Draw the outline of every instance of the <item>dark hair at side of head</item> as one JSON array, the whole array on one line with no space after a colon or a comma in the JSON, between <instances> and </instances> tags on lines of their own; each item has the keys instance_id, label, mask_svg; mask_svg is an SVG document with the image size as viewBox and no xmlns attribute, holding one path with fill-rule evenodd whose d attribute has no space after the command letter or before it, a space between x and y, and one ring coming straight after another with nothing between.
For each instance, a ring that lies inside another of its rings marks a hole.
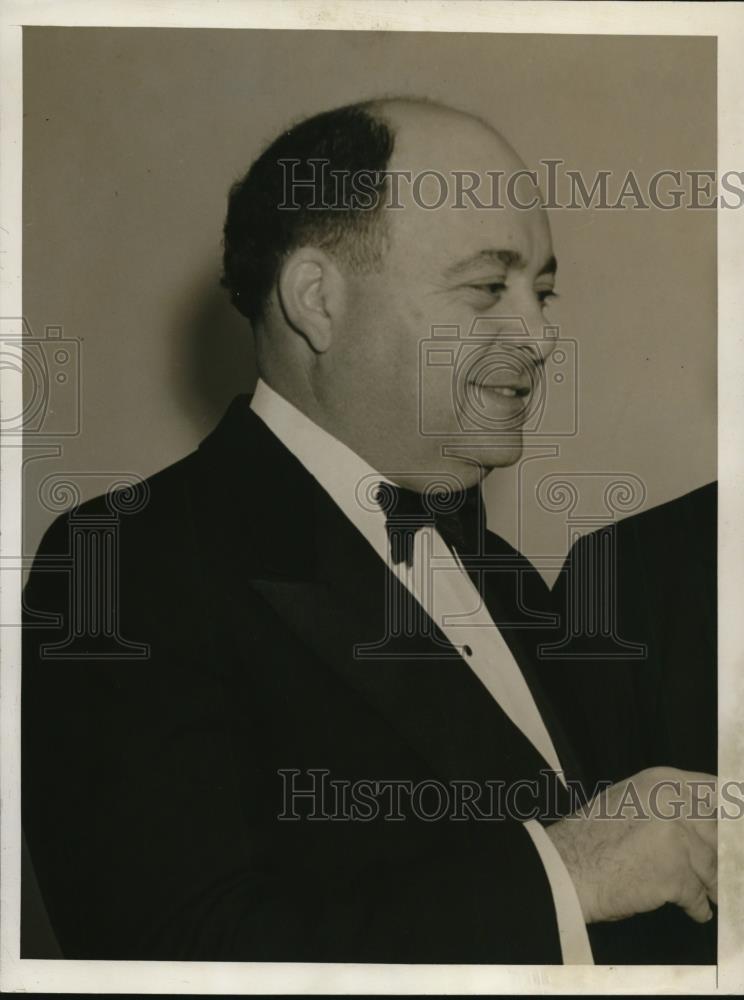
<instances>
[{"instance_id":1,"label":"dark hair at side of head","mask_svg":"<svg viewBox=\"0 0 744 1000\"><path fill-rule=\"evenodd\" d=\"M222 285L229 290L232 303L252 322L262 316L284 257L298 246L311 245L328 251L353 271L363 273L379 267L384 251L385 224L382 193L386 184L386 172L396 137L388 124L374 110L373 102L342 107L305 119L278 137L255 161L244 178L236 182L230 190L225 226ZM363 176L367 197L355 197L349 180Z\"/></svg>"}]
</instances>

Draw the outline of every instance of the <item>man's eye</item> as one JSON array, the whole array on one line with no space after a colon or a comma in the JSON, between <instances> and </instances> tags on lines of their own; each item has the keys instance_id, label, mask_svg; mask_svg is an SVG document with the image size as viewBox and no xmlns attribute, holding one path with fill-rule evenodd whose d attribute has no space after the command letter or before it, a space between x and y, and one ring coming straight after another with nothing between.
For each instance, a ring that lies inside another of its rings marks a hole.
<instances>
[{"instance_id":1,"label":"man's eye","mask_svg":"<svg viewBox=\"0 0 744 1000\"><path fill-rule=\"evenodd\" d=\"M558 299L558 294L554 290L550 289L543 290L538 290L536 294L540 303L544 305L551 300Z\"/></svg>"},{"instance_id":2,"label":"man's eye","mask_svg":"<svg viewBox=\"0 0 744 1000\"><path fill-rule=\"evenodd\" d=\"M479 291L482 291L490 295L495 296L501 295L508 288L504 282L493 282L471 286Z\"/></svg>"}]
</instances>

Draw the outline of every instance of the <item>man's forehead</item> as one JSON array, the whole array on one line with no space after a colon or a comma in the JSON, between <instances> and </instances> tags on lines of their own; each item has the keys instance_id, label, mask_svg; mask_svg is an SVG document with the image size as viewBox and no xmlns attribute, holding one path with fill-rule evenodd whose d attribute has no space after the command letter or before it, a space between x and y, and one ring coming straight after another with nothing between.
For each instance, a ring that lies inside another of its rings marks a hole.
<instances>
[{"instance_id":1,"label":"man's forehead","mask_svg":"<svg viewBox=\"0 0 744 1000\"><path fill-rule=\"evenodd\" d=\"M523 211L510 207L456 209L449 206L430 210L408 205L399 210L391 209L391 249L400 262L415 258L425 267L435 270L445 277L456 278L467 271L492 268L538 268L538 273L554 263L551 235L546 213L542 208Z\"/></svg>"},{"instance_id":2,"label":"man's forehead","mask_svg":"<svg viewBox=\"0 0 744 1000\"><path fill-rule=\"evenodd\" d=\"M391 172L398 172L392 204L392 243L398 245L403 254L413 253L441 271L470 257L487 266L489 252L515 254L510 263L543 266L553 254L546 213L538 206L526 211L503 200L503 196L495 193L496 175L506 176L527 170L525 165L503 136L490 126L474 116L436 105L425 105L404 101L393 103L382 109L396 131L395 147L388 166ZM530 198L530 180L525 176L519 190L520 198ZM474 184L477 197L471 198L464 192Z\"/></svg>"}]
</instances>

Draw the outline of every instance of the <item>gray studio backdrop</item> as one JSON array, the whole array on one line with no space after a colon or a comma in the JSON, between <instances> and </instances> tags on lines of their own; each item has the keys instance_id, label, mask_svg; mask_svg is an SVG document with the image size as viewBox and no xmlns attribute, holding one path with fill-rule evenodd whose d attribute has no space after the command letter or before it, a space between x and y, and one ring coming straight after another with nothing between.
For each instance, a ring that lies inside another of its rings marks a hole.
<instances>
[{"instance_id":1,"label":"gray studio backdrop","mask_svg":"<svg viewBox=\"0 0 744 1000\"><path fill-rule=\"evenodd\" d=\"M646 179L658 170L705 170L716 168L715 39L680 37L617 37L293 31L31 28L24 31L24 314L53 379L80 361L26 440L25 549L31 554L65 496L55 486L72 479L83 498L99 493L127 474L146 476L188 453L212 428L235 393L252 389L256 376L250 330L218 287L221 232L227 188L277 132L300 116L383 93L424 95L482 115L502 130L531 167L550 157L588 176L611 169L616 187L629 169ZM581 531L634 508L661 503L715 478L716 228L714 211L596 210L550 212L559 267L556 318L563 336L578 343L579 433L553 442L534 442L520 467L495 472L487 487L490 526L537 559L550 578L568 547L567 520ZM580 485L580 501L566 505L560 478ZM625 476L629 487L609 505L607 487ZM50 342L61 337L71 346L60 354ZM69 392L74 390L81 405L78 424ZM63 439L44 436L57 428L70 431Z\"/></svg>"}]
</instances>

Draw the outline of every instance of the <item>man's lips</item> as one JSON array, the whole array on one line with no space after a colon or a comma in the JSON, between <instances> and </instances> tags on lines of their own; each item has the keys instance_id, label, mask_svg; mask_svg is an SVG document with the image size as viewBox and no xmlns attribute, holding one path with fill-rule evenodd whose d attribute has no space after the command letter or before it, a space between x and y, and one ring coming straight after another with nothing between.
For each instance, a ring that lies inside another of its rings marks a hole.
<instances>
[{"instance_id":1,"label":"man's lips","mask_svg":"<svg viewBox=\"0 0 744 1000\"><path fill-rule=\"evenodd\" d=\"M468 383L479 391L486 390L508 398L521 397L528 396L533 386L520 383L512 383L508 384L502 383L474 382L472 381Z\"/></svg>"}]
</instances>

